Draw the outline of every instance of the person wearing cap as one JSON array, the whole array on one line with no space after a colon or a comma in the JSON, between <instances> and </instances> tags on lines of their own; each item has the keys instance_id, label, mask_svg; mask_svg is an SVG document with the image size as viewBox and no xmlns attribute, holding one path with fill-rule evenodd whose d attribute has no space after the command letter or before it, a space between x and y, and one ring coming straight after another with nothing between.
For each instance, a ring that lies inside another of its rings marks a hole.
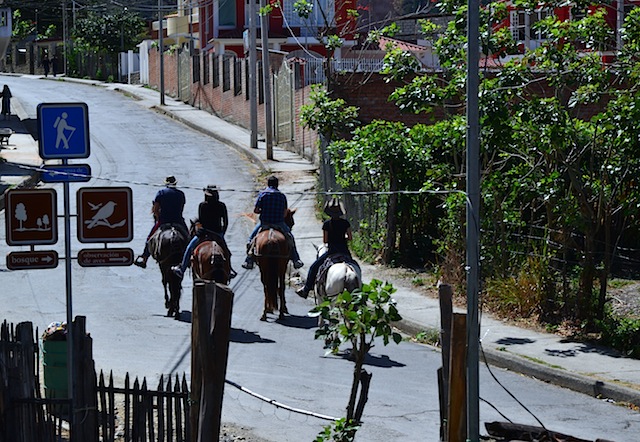
<instances>
[{"instance_id":1,"label":"person wearing cap","mask_svg":"<svg viewBox=\"0 0 640 442\"><path fill-rule=\"evenodd\" d=\"M219 200L219 191L216 185L210 185L203 189L204 193L204 200L199 204L198 211L198 220L201 226L193 237L185 250L181 264L177 266L173 266L172 270L178 277L183 278L185 272L189 265L190 259L193 252L199 243L208 237L214 240L223 248L226 255L230 258L231 254L224 237L228 227L228 214L226 205ZM236 276L236 272L232 268L230 276L232 278Z\"/></svg>"},{"instance_id":2,"label":"person wearing cap","mask_svg":"<svg viewBox=\"0 0 640 442\"><path fill-rule=\"evenodd\" d=\"M156 194L152 204L152 213L155 220L156 221L149 234L146 241L143 253L136 258L134 264L142 268L146 268L146 264L150 255L149 244L148 246L149 239L158 228L164 224L174 224L180 227L183 231L185 237L188 237L188 230L183 215L183 211L186 200L185 194L181 190L177 189L177 179L173 176L167 176L164 181L165 187L159 190Z\"/></svg>"},{"instance_id":3,"label":"person wearing cap","mask_svg":"<svg viewBox=\"0 0 640 442\"><path fill-rule=\"evenodd\" d=\"M324 212L331 218L322 224L323 236L323 241L327 246L327 251L316 259L316 261L310 266L304 286L297 290L296 293L303 298L307 298L315 283L318 271L329 256L336 254L344 256L350 261L352 258L348 247L348 243L352 238L352 231L349 221L341 217L345 214L344 206L337 198L333 198L326 202L324 208Z\"/></svg>"},{"instance_id":4,"label":"person wearing cap","mask_svg":"<svg viewBox=\"0 0 640 442\"><path fill-rule=\"evenodd\" d=\"M254 213L259 214L259 220L249 238L248 244L251 244L263 225L271 224L280 228L291 240L292 248L290 257L293 262L294 268L298 269L304 265L299 256L291 230L285 222L285 216L288 205L287 198L278 188L279 181L277 177L273 176L268 178L267 187L260 192L256 200L254 209ZM247 255L242 267L246 269L252 269L254 265L253 257Z\"/></svg>"}]
</instances>

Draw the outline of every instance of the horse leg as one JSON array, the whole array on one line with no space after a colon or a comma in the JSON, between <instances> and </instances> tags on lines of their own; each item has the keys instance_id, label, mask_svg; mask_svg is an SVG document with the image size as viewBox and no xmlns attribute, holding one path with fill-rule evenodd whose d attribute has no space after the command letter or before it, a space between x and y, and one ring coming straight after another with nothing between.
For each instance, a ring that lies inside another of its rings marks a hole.
<instances>
[{"instance_id":1,"label":"horse leg","mask_svg":"<svg viewBox=\"0 0 640 442\"><path fill-rule=\"evenodd\" d=\"M164 269L161 268L162 280L164 290L165 308L169 309L170 305L170 301L168 289L168 284L169 284L166 277Z\"/></svg>"},{"instance_id":2,"label":"horse leg","mask_svg":"<svg viewBox=\"0 0 640 442\"><path fill-rule=\"evenodd\" d=\"M260 321L267 321L267 314L268 312L272 312L273 311L269 309L268 304L268 298L267 289L265 285L264 294L264 304L262 316L260 317Z\"/></svg>"},{"instance_id":3,"label":"horse leg","mask_svg":"<svg viewBox=\"0 0 640 442\"><path fill-rule=\"evenodd\" d=\"M281 274L279 277L278 291L280 303L279 312L280 312L279 317L280 320L284 319L285 315L289 313L286 305L285 294L285 275Z\"/></svg>"}]
</instances>

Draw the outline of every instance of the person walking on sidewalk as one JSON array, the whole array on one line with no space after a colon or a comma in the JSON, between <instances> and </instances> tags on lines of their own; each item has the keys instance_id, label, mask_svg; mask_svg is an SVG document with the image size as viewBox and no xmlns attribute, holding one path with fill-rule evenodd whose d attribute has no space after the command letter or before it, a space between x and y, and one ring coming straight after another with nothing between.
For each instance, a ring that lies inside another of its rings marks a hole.
<instances>
[{"instance_id":1,"label":"person walking on sidewalk","mask_svg":"<svg viewBox=\"0 0 640 442\"><path fill-rule=\"evenodd\" d=\"M43 70L44 70L45 77L48 77L48 75L50 71L50 61L47 54L45 54L42 61Z\"/></svg>"},{"instance_id":2,"label":"person walking on sidewalk","mask_svg":"<svg viewBox=\"0 0 640 442\"><path fill-rule=\"evenodd\" d=\"M157 192L152 204L152 211L155 222L150 232L147 237L143 253L136 258L134 265L145 268L150 255L149 244L149 239L162 224L176 224L181 228L185 237L188 237L188 230L183 215L183 211L186 200L185 194L180 190L176 188L177 184L177 179L173 176L167 176L164 181L165 187Z\"/></svg>"},{"instance_id":3,"label":"person walking on sidewalk","mask_svg":"<svg viewBox=\"0 0 640 442\"><path fill-rule=\"evenodd\" d=\"M11 115L11 99L12 95L8 85L4 85L1 93L0 91L0 96L2 100L1 112L5 120L9 119L10 121Z\"/></svg>"},{"instance_id":4,"label":"person walking on sidewalk","mask_svg":"<svg viewBox=\"0 0 640 442\"><path fill-rule=\"evenodd\" d=\"M324 262L332 255L341 255L351 262L352 258L348 247L348 243L352 238L352 233L351 226L348 220L341 217L345 214L344 206L336 197L326 202L324 206L324 212L331 217L322 224L323 237L323 241L327 246L327 251L318 257L314 263L310 266L304 286L297 290L296 293L303 298L307 298L315 283L318 271Z\"/></svg>"},{"instance_id":5,"label":"person walking on sidewalk","mask_svg":"<svg viewBox=\"0 0 640 442\"><path fill-rule=\"evenodd\" d=\"M226 205L219 200L219 192L217 186L210 185L203 189L205 197L204 201L199 204L198 211L198 221L201 226L189 243L184 253L182 261L180 265L172 267L172 271L180 278L182 279L187 268L192 254L199 243L207 238L211 239L219 244L223 249L227 259L230 259L231 253L225 240L224 236L228 227L228 214ZM230 278L236 277L236 272L231 268Z\"/></svg>"},{"instance_id":6,"label":"person walking on sidewalk","mask_svg":"<svg viewBox=\"0 0 640 442\"><path fill-rule=\"evenodd\" d=\"M290 257L293 262L294 269L299 269L305 265L300 259L291 230L285 222L285 216L288 205L287 198L278 188L279 182L277 177L272 176L268 178L267 187L260 192L257 198L254 209L254 213L259 214L259 220L249 238L247 249L249 249L253 240L260 230L263 225L276 225L289 238L292 248ZM252 257L248 255L241 267L248 269L252 269L255 265Z\"/></svg>"}]
</instances>

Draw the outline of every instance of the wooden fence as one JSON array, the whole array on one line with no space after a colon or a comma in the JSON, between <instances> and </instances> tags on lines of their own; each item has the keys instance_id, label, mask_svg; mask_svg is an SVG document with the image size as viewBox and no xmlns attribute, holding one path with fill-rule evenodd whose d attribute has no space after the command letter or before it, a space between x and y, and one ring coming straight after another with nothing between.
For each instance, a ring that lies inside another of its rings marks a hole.
<instances>
[{"instance_id":1,"label":"wooden fence","mask_svg":"<svg viewBox=\"0 0 640 442\"><path fill-rule=\"evenodd\" d=\"M103 442L128 441L137 442L156 441L160 442L167 441L186 442L191 440L189 420L190 406L188 385L184 373L181 382L176 374L173 380L170 375L166 382L163 375L161 377L156 391L148 390L146 378L140 382L136 377L131 387L129 374L126 375L124 388L114 387L112 374L109 375L108 384L105 384L105 376L101 370L97 387L100 435Z\"/></svg>"},{"instance_id":2,"label":"wooden fence","mask_svg":"<svg viewBox=\"0 0 640 442\"><path fill-rule=\"evenodd\" d=\"M75 423L70 431L68 421L70 400L63 398L47 398L43 393L40 358L38 348L38 331L34 332L31 322L20 323L16 326L5 321L0 326L0 442L58 442L71 440L80 442L107 441L129 442L164 441L187 442L191 440L189 390L185 375L160 379L157 390L149 390L146 379L135 378L132 386L128 373L123 387L115 387L111 373L106 384L104 374L100 372L98 383L92 364L78 364L83 370L74 371L78 378L90 378L94 380L78 383L92 388L79 388L76 400ZM79 316L76 320L83 327L85 319Z\"/></svg>"}]
</instances>

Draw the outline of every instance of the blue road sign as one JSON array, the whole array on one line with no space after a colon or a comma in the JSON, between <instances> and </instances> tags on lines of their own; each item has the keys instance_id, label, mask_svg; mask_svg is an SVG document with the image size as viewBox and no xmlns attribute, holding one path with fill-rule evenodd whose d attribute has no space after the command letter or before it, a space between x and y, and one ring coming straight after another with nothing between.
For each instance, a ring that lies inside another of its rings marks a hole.
<instances>
[{"instance_id":1,"label":"blue road sign","mask_svg":"<svg viewBox=\"0 0 640 442\"><path fill-rule=\"evenodd\" d=\"M39 152L42 159L56 159L85 158L89 157L90 149L88 106L84 103L40 103L37 108Z\"/></svg>"},{"instance_id":2,"label":"blue road sign","mask_svg":"<svg viewBox=\"0 0 640 442\"><path fill-rule=\"evenodd\" d=\"M91 178L91 167L87 164L75 164L71 165L44 165L43 167L46 171L41 173L41 180L46 183L77 182L88 182Z\"/></svg>"}]
</instances>

